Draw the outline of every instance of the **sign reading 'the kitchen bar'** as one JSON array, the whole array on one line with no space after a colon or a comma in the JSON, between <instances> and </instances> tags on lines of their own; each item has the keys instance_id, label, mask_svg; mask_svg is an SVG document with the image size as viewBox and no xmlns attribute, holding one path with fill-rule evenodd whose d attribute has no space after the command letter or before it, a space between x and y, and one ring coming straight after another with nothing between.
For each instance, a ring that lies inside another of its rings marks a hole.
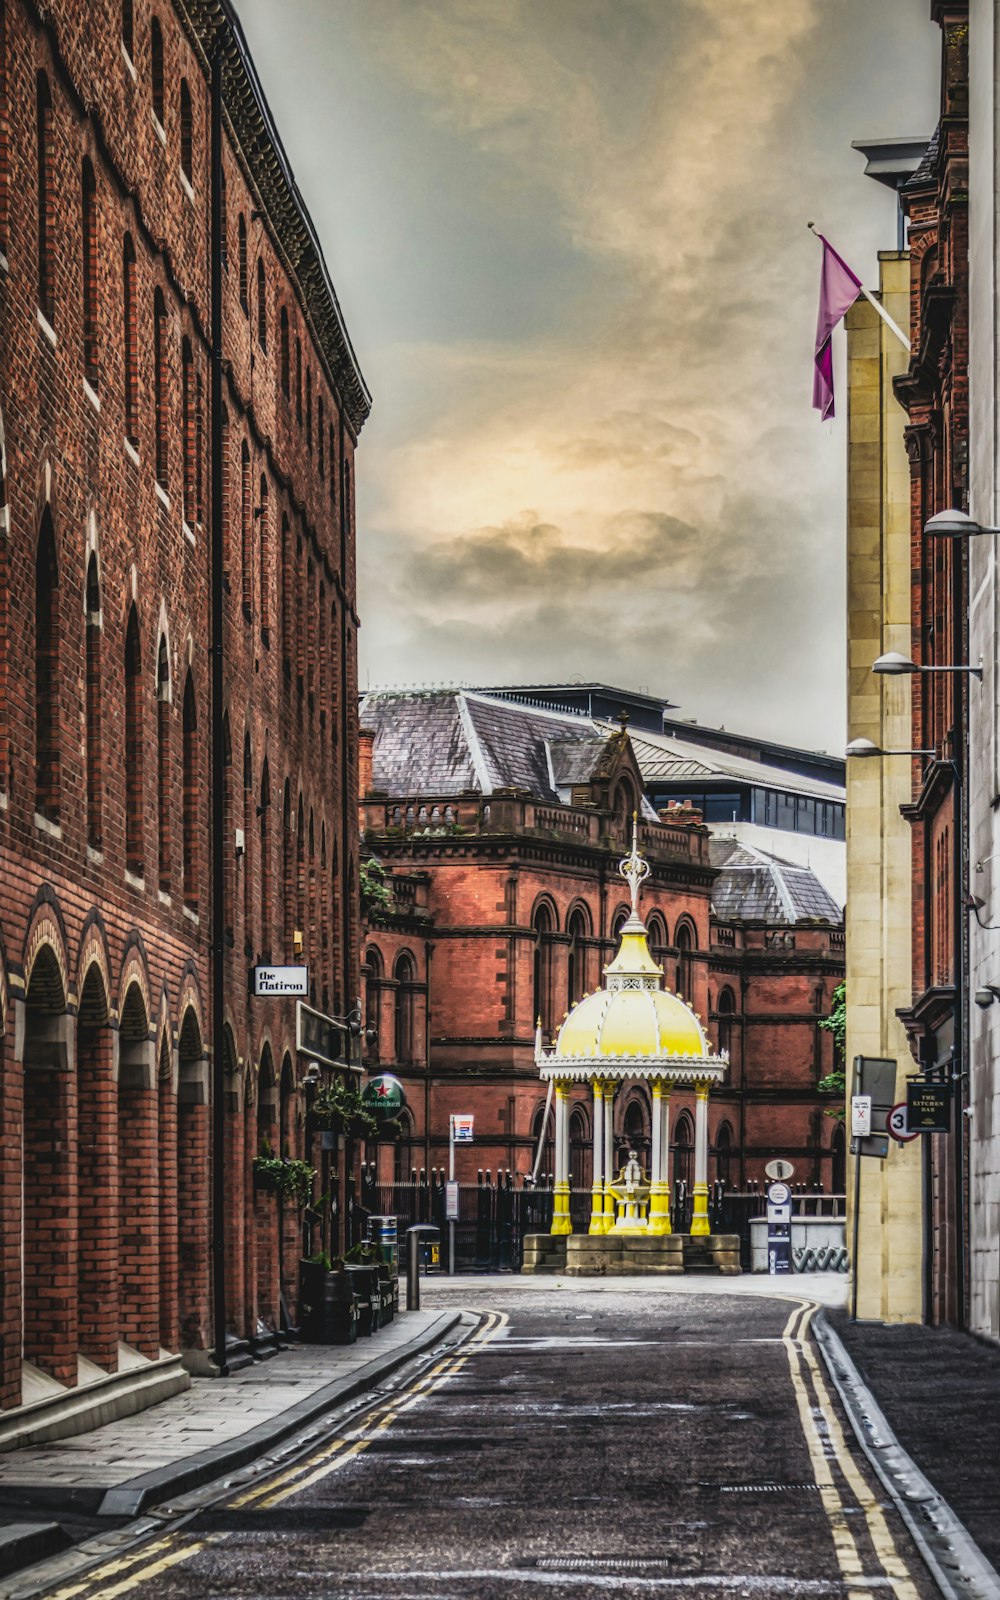
<instances>
[{"instance_id":1,"label":"sign reading 'the kitchen bar'","mask_svg":"<svg viewBox=\"0 0 1000 1600\"><path fill-rule=\"evenodd\" d=\"M949 1083L910 1078L907 1083L906 1110L909 1133L949 1133L951 1126L952 1087Z\"/></svg>"},{"instance_id":2,"label":"sign reading 'the kitchen bar'","mask_svg":"<svg viewBox=\"0 0 1000 1600\"><path fill-rule=\"evenodd\" d=\"M250 969L251 991L254 997L289 996L302 996L308 994L308 969L305 965L279 966L257 965Z\"/></svg>"}]
</instances>

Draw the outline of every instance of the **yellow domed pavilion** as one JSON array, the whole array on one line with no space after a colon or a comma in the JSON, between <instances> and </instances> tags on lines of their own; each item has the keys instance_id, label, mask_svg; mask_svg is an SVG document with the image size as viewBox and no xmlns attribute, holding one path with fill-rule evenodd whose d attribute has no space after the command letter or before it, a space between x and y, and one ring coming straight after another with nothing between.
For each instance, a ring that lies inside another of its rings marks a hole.
<instances>
[{"instance_id":1,"label":"yellow domed pavilion","mask_svg":"<svg viewBox=\"0 0 1000 1600\"><path fill-rule=\"evenodd\" d=\"M552 1049L544 1048L540 1025L536 1037L536 1060L542 1080L553 1084L556 1112L553 1235L571 1235L569 1168L568 1102L571 1085L589 1082L593 1092L593 1176L590 1236L660 1239L670 1234L669 1133L670 1091L674 1085L694 1086L696 1098L695 1162L691 1236L708 1236L708 1101L711 1085L725 1080L728 1057L713 1053L700 1019L682 997L663 988L663 971L652 958L638 907L640 887L651 870L637 847L637 824L633 824L632 851L618 867L631 889L632 911L621 931L619 950L604 970L605 986L580 1000L565 1018ZM616 1180L612 1171L613 1100L618 1087L637 1079L649 1082L652 1099L652 1150L649 1182L632 1156Z\"/></svg>"}]
</instances>

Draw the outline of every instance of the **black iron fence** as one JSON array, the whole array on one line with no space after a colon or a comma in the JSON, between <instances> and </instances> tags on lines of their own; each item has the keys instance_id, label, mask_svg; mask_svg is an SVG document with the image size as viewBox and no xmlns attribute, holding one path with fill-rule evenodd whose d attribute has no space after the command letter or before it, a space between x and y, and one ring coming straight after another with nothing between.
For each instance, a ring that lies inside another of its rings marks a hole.
<instances>
[{"instance_id":1,"label":"black iron fence","mask_svg":"<svg viewBox=\"0 0 1000 1600\"><path fill-rule=\"evenodd\" d=\"M512 1174L498 1174L495 1181L487 1173L479 1183L458 1185L458 1218L455 1224L455 1266L457 1271L520 1271L525 1235L550 1231L553 1209L553 1190L547 1183L535 1188L515 1187ZM368 1215L396 1215L400 1236L415 1223L431 1223L441 1228L443 1266L446 1261L446 1191L443 1173L409 1182L377 1183L373 1168L364 1168L351 1209L349 1233L352 1245L367 1236ZM742 1267L751 1268L750 1222L766 1215L767 1195L764 1185L749 1185L745 1191L736 1191L716 1182L709 1194L709 1221L712 1232L740 1235ZM792 1216L844 1217L845 1196L792 1185ZM689 1231L693 1201L689 1187L680 1179L674 1185L671 1200L671 1224L676 1233ZM570 1196L570 1215L574 1233L586 1233L589 1227L592 1203L591 1190L573 1189Z\"/></svg>"}]
</instances>

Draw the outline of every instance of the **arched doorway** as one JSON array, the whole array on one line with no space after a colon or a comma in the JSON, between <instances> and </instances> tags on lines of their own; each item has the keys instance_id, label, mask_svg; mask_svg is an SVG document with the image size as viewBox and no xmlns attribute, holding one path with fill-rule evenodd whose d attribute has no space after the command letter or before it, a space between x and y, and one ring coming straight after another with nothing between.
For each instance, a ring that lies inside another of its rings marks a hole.
<instances>
[{"instance_id":1,"label":"arched doorway","mask_svg":"<svg viewBox=\"0 0 1000 1600\"><path fill-rule=\"evenodd\" d=\"M176 1124L177 1207L172 1221L176 1242L180 1347L191 1350L205 1349L210 1342L208 1310L210 1293L209 1202L210 1107L208 1063L205 1055L200 1024L194 1005L188 1005L183 1012L178 1041L178 1070Z\"/></svg>"},{"instance_id":2,"label":"arched doorway","mask_svg":"<svg viewBox=\"0 0 1000 1600\"><path fill-rule=\"evenodd\" d=\"M723 1121L717 1130L715 1147L716 1163L716 1180L727 1187L731 1187L732 1177L731 1165L732 1145L732 1129L728 1121Z\"/></svg>"},{"instance_id":3,"label":"arched doorway","mask_svg":"<svg viewBox=\"0 0 1000 1600\"><path fill-rule=\"evenodd\" d=\"M177 1095L174 1080L174 1058L168 1025L162 1027L156 1074L158 1161L160 1189L159 1225L159 1337L162 1348L173 1351L180 1347L178 1295L178 1253L177 1216L180 1200L177 1177L178 1137Z\"/></svg>"},{"instance_id":4,"label":"arched doorway","mask_svg":"<svg viewBox=\"0 0 1000 1600\"><path fill-rule=\"evenodd\" d=\"M675 1122L673 1153L673 1165L672 1169L675 1182L682 1181L690 1195L693 1175L693 1127L689 1113L685 1110L680 1113Z\"/></svg>"},{"instance_id":5,"label":"arched doorway","mask_svg":"<svg viewBox=\"0 0 1000 1600\"><path fill-rule=\"evenodd\" d=\"M102 966L95 959L88 967L81 987L77 1026L78 1164L78 1205L79 1211L77 1289L79 1329L78 1346L82 1356L110 1373L118 1368L118 1262L119 1246L118 1149L113 1039L109 1024L109 1000Z\"/></svg>"},{"instance_id":6,"label":"arched doorway","mask_svg":"<svg viewBox=\"0 0 1000 1600\"><path fill-rule=\"evenodd\" d=\"M150 1037L146 1003L139 981L132 981L126 992L119 1020L118 1096L119 1296L118 1315L119 1339L153 1360L159 1356L159 1183L157 1163L157 1104L154 1086L154 1042Z\"/></svg>"},{"instance_id":7,"label":"arched doorway","mask_svg":"<svg viewBox=\"0 0 1000 1600\"><path fill-rule=\"evenodd\" d=\"M616 1170L628 1159L628 1151L634 1150L640 1162L648 1173L650 1169L650 1110L639 1092L635 1092L624 1108L622 1125L621 1144Z\"/></svg>"},{"instance_id":8,"label":"arched doorway","mask_svg":"<svg viewBox=\"0 0 1000 1600\"><path fill-rule=\"evenodd\" d=\"M72 1038L65 1010L65 987L59 961L52 945L43 943L31 968L25 1000L23 1115L23 1357L60 1382L71 1387L77 1383L78 1336L76 1290L78 1253L77 1164L77 1107Z\"/></svg>"},{"instance_id":9,"label":"arched doorway","mask_svg":"<svg viewBox=\"0 0 1000 1600\"><path fill-rule=\"evenodd\" d=\"M586 1114L582 1106L578 1105L571 1110L569 1127L570 1147L570 1184L572 1190L583 1190L590 1187L592 1166L592 1147Z\"/></svg>"},{"instance_id":10,"label":"arched doorway","mask_svg":"<svg viewBox=\"0 0 1000 1600\"><path fill-rule=\"evenodd\" d=\"M279 1228L278 1215L284 1208L280 1197L255 1193L253 1210L257 1245L257 1325L262 1324L271 1333L280 1326L279 1283ZM258 1075L256 1119L257 1127L257 1149L262 1152L265 1147L273 1153L280 1139L278 1093L270 1045L264 1042Z\"/></svg>"}]
</instances>

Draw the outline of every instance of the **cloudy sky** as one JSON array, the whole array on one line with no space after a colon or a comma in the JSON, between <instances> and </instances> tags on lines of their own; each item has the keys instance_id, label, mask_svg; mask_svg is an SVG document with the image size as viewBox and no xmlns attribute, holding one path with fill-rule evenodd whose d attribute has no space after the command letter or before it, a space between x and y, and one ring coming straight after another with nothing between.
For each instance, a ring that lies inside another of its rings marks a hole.
<instances>
[{"instance_id":1,"label":"cloudy sky","mask_svg":"<svg viewBox=\"0 0 1000 1600\"><path fill-rule=\"evenodd\" d=\"M939 35L926 0L287 0L237 0L252 51L323 244L375 407L360 441L358 484L362 686L440 682L505 683L592 678L669 695L686 716L830 750L843 746L844 442L841 422L823 425L809 407L820 250L804 224L814 218L868 283L878 248L895 245L894 198L865 178L851 139L930 133L936 120Z\"/></svg>"}]
</instances>

